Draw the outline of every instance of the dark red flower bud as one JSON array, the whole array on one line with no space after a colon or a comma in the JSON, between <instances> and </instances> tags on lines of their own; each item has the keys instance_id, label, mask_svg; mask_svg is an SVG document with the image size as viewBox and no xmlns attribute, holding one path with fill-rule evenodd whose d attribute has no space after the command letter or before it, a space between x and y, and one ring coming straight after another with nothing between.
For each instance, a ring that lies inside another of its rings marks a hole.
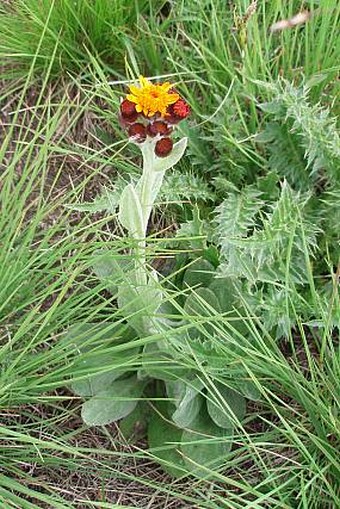
<instances>
[{"instance_id":1,"label":"dark red flower bud","mask_svg":"<svg viewBox=\"0 0 340 509\"><path fill-rule=\"evenodd\" d=\"M154 121L154 122L148 125L147 128L147 134L152 137L157 136L155 135L160 134L162 136L168 135L171 133L172 129L173 128L169 127L167 123L162 121Z\"/></svg>"},{"instance_id":2,"label":"dark red flower bud","mask_svg":"<svg viewBox=\"0 0 340 509\"><path fill-rule=\"evenodd\" d=\"M120 110L122 118L125 122L130 123L135 122L138 116L138 112L136 110L136 105L132 102L126 99L124 100L123 100L120 106Z\"/></svg>"},{"instance_id":3,"label":"dark red flower bud","mask_svg":"<svg viewBox=\"0 0 340 509\"><path fill-rule=\"evenodd\" d=\"M147 135L146 131L146 127L143 124L139 123L135 123L130 125L128 131L129 137L133 138L137 143L141 143L145 140Z\"/></svg>"},{"instance_id":4,"label":"dark red flower bud","mask_svg":"<svg viewBox=\"0 0 340 509\"><path fill-rule=\"evenodd\" d=\"M191 111L189 106L184 99L180 99L173 104L169 106L167 112L166 121L171 124L176 124L187 117L190 113L190 111Z\"/></svg>"},{"instance_id":5,"label":"dark red flower bud","mask_svg":"<svg viewBox=\"0 0 340 509\"><path fill-rule=\"evenodd\" d=\"M173 142L171 138L167 137L166 137L157 141L156 145L155 146L155 152L158 157L166 157L172 150L173 146Z\"/></svg>"},{"instance_id":6,"label":"dark red flower bud","mask_svg":"<svg viewBox=\"0 0 340 509\"><path fill-rule=\"evenodd\" d=\"M183 99L179 99L173 106L173 110L174 114L182 119L183 119L189 116L190 112L190 108L188 104Z\"/></svg>"}]
</instances>

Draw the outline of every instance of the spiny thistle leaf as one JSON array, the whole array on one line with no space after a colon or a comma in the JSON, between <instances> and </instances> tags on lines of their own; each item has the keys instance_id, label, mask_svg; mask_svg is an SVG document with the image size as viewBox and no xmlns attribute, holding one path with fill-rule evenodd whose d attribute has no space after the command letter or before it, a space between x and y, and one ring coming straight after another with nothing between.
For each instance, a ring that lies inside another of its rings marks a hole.
<instances>
[{"instance_id":1,"label":"spiny thistle leaf","mask_svg":"<svg viewBox=\"0 0 340 509\"><path fill-rule=\"evenodd\" d=\"M268 282L285 280L287 259L290 259L290 267L295 268L291 275L295 282L301 283L305 281L306 270L303 256L305 241L309 247L311 254L315 250L317 227L302 218L302 213L308 201L308 197L292 191L287 182L283 182L280 199L272 205L270 211L262 210L262 218L256 222L256 217L260 212L261 202L251 186L238 195L231 195L217 208L218 240L221 247L221 261L220 272L227 277L243 277L253 282L257 280Z\"/></svg>"},{"instance_id":2,"label":"spiny thistle leaf","mask_svg":"<svg viewBox=\"0 0 340 509\"><path fill-rule=\"evenodd\" d=\"M121 192L121 189L115 187L114 189L110 190L104 188L102 194L95 198L93 202L85 202L77 204L72 204L66 205L66 207L76 211L83 212L95 213L100 212L107 212L111 214L115 213L117 209Z\"/></svg>"},{"instance_id":3,"label":"spiny thistle leaf","mask_svg":"<svg viewBox=\"0 0 340 509\"><path fill-rule=\"evenodd\" d=\"M228 259L228 267L226 272L223 271L226 276L235 277L242 275L246 269L242 267L243 263L239 256L240 253L233 247L233 242L247 237L248 233L255 227L256 217L264 204L260 197L261 193L256 189L249 187L244 189L240 194L233 193L228 196L216 210L217 214L216 221L216 232L217 242L221 248L221 259L222 263Z\"/></svg>"},{"instance_id":4,"label":"spiny thistle leaf","mask_svg":"<svg viewBox=\"0 0 340 509\"><path fill-rule=\"evenodd\" d=\"M210 188L206 181L201 177L192 173L186 173L175 171L173 173L166 175L162 188L160 196L160 201L173 202L180 202L184 200L191 201L210 201L215 199L215 193Z\"/></svg>"},{"instance_id":5,"label":"spiny thistle leaf","mask_svg":"<svg viewBox=\"0 0 340 509\"><path fill-rule=\"evenodd\" d=\"M269 155L268 163L271 170L286 178L291 185L300 190L303 190L312 185L313 181L310 177L304 159L303 151L299 145L300 140L296 134L291 132L287 124L282 125L278 122L271 122L266 125L265 130L256 137L256 142L265 144L268 147Z\"/></svg>"},{"instance_id":6,"label":"spiny thistle leaf","mask_svg":"<svg viewBox=\"0 0 340 509\"><path fill-rule=\"evenodd\" d=\"M304 155L306 163L306 169L310 177L326 178L329 184L336 185L340 178L340 139L335 120L330 117L329 110L320 106L320 104L310 104L308 96L309 90L307 86L296 88L289 83L284 81L283 83L273 84L262 84L273 96L272 108L268 108L268 103L260 105L261 109L272 115L278 120L284 123L291 122L290 132L296 135L299 139L301 147L304 149ZM294 144L294 138L292 140Z\"/></svg>"}]
</instances>

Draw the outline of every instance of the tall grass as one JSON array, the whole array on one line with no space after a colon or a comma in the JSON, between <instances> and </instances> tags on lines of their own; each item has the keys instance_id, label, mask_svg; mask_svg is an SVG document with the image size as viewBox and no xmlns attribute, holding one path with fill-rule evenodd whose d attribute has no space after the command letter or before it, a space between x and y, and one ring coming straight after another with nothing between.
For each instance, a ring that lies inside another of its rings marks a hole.
<instances>
[{"instance_id":1,"label":"tall grass","mask_svg":"<svg viewBox=\"0 0 340 509\"><path fill-rule=\"evenodd\" d=\"M0 59L6 67L5 76L25 76L36 54L35 74L40 77L50 66L49 77L58 77L72 73L85 73L90 61L89 54L99 59L114 75L122 76L125 68L124 61L126 46L132 43L139 17L154 11L149 0L124 1L120 0L83 0L79 1L63 0L31 0L27 1L17 0L11 4L0 7ZM163 5L161 1L152 5L156 10Z\"/></svg>"},{"instance_id":2,"label":"tall grass","mask_svg":"<svg viewBox=\"0 0 340 509\"><path fill-rule=\"evenodd\" d=\"M52 507L66 507L47 489L43 494L28 487L37 483L25 470L25 465L36 461L60 463L53 451L63 452L62 425L69 414L66 406L59 405L60 399L53 391L65 383L64 371L77 354L74 348L60 347L60 335L68 326L92 311L94 305L103 306L97 287L86 272L89 257L94 248L93 244L84 242L89 235L94 239L97 225L88 223L86 217L75 226L71 211L65 209L65 201L71 200L73 194L81 193L89 178L85 179L65 192L62 173L69 170L61 157L56 160L55 143L68 135L83 113L83 106L76 110L68 104L64 95L54 106L45 101L45 93L51 93L45 83L40 91L35 104L27 108L25 102L27 86L19 97L17 103L10 101L6 109L8 122L0 153L2 173L0 178L1 216L0 253L1 303L0 307L1 339L0 347L1 467L0 496L4 507L33 507L45 503ZM52 416L45 419L36 408L41 397ZM60 128L67 118L68 122L61 136ZM5 89L1 98L4 104L7 93Z\"/></svg>"}]
</instances>

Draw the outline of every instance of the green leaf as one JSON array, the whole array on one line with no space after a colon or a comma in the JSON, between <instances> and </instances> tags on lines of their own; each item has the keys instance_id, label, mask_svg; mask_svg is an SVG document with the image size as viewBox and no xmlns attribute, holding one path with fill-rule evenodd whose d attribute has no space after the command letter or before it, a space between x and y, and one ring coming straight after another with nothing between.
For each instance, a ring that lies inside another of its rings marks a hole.
<instances>
[{"instance_id":1,"label":"green leaf","mask_svg":"<svg viewBox=\"0 0 340 509\"><path fill-rule=\"evenodd\" d=\"M179 124L178 128L181 134L188 137L189 142L188 147L188 151L192 165L197 165L204 171L209 171L213 167L214 163L214 159L212 151L204 138L203 132L197 126L193 129L190 125L186 119Z\"/></svg>"},{"instance_id":2,"label":"green leaf","mask_svg":"<svg viewBox=\"0 0 340 509\"><path fill-rule=\"evenodd\" d=\"M135 336L133 332L126 324L116 323L98 323L85 322L72 325L63 338L64 341L68 348L77 349L81 355L97 349L101 349L114 346L116 344L118 345L135 339Z\"/></svg>"},{"instance_id":3,"label":"green leaf","mask_svg":"<svg viewBox=\"0 0 340 509\"><path fill-rule=\"evenodd\" d=\"M207 221L200 219L200 209L196 204L192 211L193 219L182 224L176 234L176 238L185 238L185 240L188 244L191 249L198 250L205 250L207 246L207 231L209 226Z\"/></svg>"},{"instance_id":4,"label":"green leaf","mask_svg":"<svg viewBox=\"0 0 340 509\"><path fill-rule=\"evenodd\" d=\"M69 204L65 206L72 210L83 212L97 213L98 212L107 212L110 214L114 214L118 206L120 194L117 190L108 190L104 188L103 194L95 198L93 202L85 202L77 204Z\"/></svg>"},{"instance_id":5,"label":"green leaf","mask_svg":"<svg viewBox=\"0 0 340 509\"><path fill-rule=\"evenodd\" d=\"M186 391L186 384L184 381L177 379L173 380L170 380L165 382L167 397L168 395L169 400L177 407L185 395Z\"/></svg>"},{"instance_id":6,"label":"green leaf","mask_svg":"<svg viewBox=\"0 0 340 509\"><path fill-rule=\"evenodd\" d=\"M247 398L254 401L259 401L261 398L261 393L257 387L256 387L255 383L249 380L250 381L243 381L239 384L239 388L243 395Z\"/></svg>"},{"instance_id":7,"label":"green leaf","mask_svg":"<svg viewBox=\"0 0 340 509\"><path fill-rule=\"evenodd\" d=\"M215 294L210 289L202 287L195 290L189 295L186 301L184 308L185 312L191 315L195 315L199 316L208 317L213 315L214 311L220 312L221 310L218 300Z\"/></svg>"},{"instance_id":8,"label":"green leaf","mask_svg":"<svg viewBox=\"0 0 340 509\"><path fill-rule=\"evenodd\" d=\"M157 342L149 343L144 346L142 360L142 366L139 375L142 379L146 377L162 380L167 382L177 380L182 377L188 375L188 368L183 368L164 348L161 341Z\"/></svg>"},{"instance_id":9,"label":"green leaf","mask_svg":"<svg viewBox=\"0 0 340 509\"><path fill-rule=\"evenodd\" d=\"M230 321L230 325L241 334L245 336L250 332L242 316L246 316L246 312L242 304L239 302L234 279L226 277L216 277L209 286L209 289L213 291L217 298L222 312L224 313L228 313L225 319Z\"/></svg>"},{"instance_id":10,"label":"green leaf","mask_svg":"<svg viewBox=\"0 0 340 509\"><path fill-rule=\"evenodd\" d=\"M150 409L145 401L140 401L135 408L129 415L122 419L119 425L120 432L121 432L125 439L131 443L133 441L142 438L145 434L147 430L147 426L150 416Z\"/></svg>"},{"instance_id":11,"label":"green leaf","mask_svg":"<svg viewBox=\"0 0 340 509\"><path fill-rule=\"evenodd\" d=\"M190 328L188 332L191 338L196 338L201 335L204 338L215 334L215 328L203 319L215 316L214 310L217 314L221 313L221 309L217 297L210 289L202 287L195 290L187 297L184 307L184 314L197 317L200 322L199 326Z\"/></svg>"},{"instance_id":12,"label":"green leaf","mask_svg":"<svg viewBox=\"0 0 340 509\"><path fill-rule=\"evenodd\" d=\"M130 348L132 349L115 352L113 348L109 353L90 353L84 356L80 356L80 359L76 361L75 369L89 373L83 378L74 380L71 385L71 389L78 395L84 397L93 396L104 390L115 380L125 373L129 371L129 367L139 358L139 348ZM91 374L94 371L98 373ZM111 367L113 365L118 367Z\"/></svg>"},{"instance_id":13,"label":"green leaf","mask_svg":"<svg viewBox=\"0 0 340 509\"><path fill-rule=\"evenodd\" d=\"M210 470L219 468L225 464L225 456L230 451L232 444L232 440L233 426L226 429L219 428L206 414L200 414L199 418L195 422L194 429L184 430L181 439L181 450L184 456L185 464L191 473L203 478L210 478L212 474Z\"/></svg>"},{"instance_id":14,"label":"green leaf","mask_svg":"<svg viewBox=\"0 0 340 509\"><path fill-rule=\"evenodd\" d=\"M189 266L185 272L184 276L183 281L184 288L189 287L193 287L202 286L206 287L210 284L214 277L215 269L213 265L204 259L197 259Z\"/></svg>"},{"instance_id":15,"label":"green leaf","mask_svg":"<svg viewBox=\"0 0 340 509\"><path fill-rule=\"evenodd\" d=\"M70 386L71 390L76 394L83 397L93 396L101 391L119 377L125 372L125 368L119 369L115 368L99 374L92 375L88 375L84 378L77 380L77 379L72 382ZM111 356L107 355L98 355L93 358L85 359L76 365L84 369L91 370L95 369L103 371L103 367L108 366L111 360L112 362Z\"/></svg>"},{"instance_id":16,"label":"green leaf","mask_svg":"<svg viewBox=\"0 0 340 509\"><path fill-rule=\"evenodd\" d=\"M138 403L142 393L145 384L137 379L138 378L134 376L130 378L113 382L107 389L102 391L83 404L82 409L82 417L85 423L90 426L109 424L125 417L132 412Z\"/></svg>"},{"instance_id":17,"label":"green leaf","mask_svg":"<svg viewBox=\"0 0 340 509\"><path fill-rule=\"evenodd\" d=\"M70 387L78 396L92 396L104 389L112 382L126 372L134 361L139 355L139 348L131 348L119 351L115 351L115 346L132 341L135 337L132 330L123 325L83 323L72 326L63 340L70 341L72 346L76 347L79 353L72 366L72 372L77 374L76 379L72 381Z\"/></svg>"},{"instance_id":18,"label":"green leaf","mask_svg":"<svg viewBox=\"0 0 340 509\"><path fill-rule=\"evenodd\" d=\"M104 283L106 288L112 295L116 295L118 291L118 287L117 286L121 284L127 272L129 272L133 266L133 262L130 257L116 256L108 252L101 253L98 253L93 263L93 270L102 283Z\"/></svg>"},{"instance_id":19,"label":"green leaf","mask_svg":"<svg viewBox=\"0 0 340 509\"><path fill-rule=\"evenodd\" d=\"M228 312L233 310L233 306L237 298L234 282L233 282L232 278L225 277L221 278L214 278L209 287L209 288L214 294L217 298L222 312Z\"/></svg>"},{"instance_id":20,"label":"green leaf","mask_svg":"<svg viewBox=\"0 0 340 509\"><path fill-rule=\"evenodd\" d=\"M157 281L152 277L148 278L146 286L138 286L136 279L136 273L130 270L130 273L126 274L123 283L118 290L118 305L121 312L131 326L139 335L143 336L147 334L151 334L155 332L156 314L162 302L163 293L161 288Z\"/></svg>"},{"instance_id":21,"label":"green leaf","mask_svg":"<svg viewBox=\"0 0 340 509\"><path fill-rule=\"evenodd\" d=\"M159 172L157 171L163 172L171 168L177 164L184 154L187 144L188 138L184 137L176 143L175 143L171 152L167 157L161 158L156 157L154 161L153 171Z\"/></svg>"},{"instance_id":22,"label":"green leaf","mask_svg":"<svg viewBox=\"0 0 340 509\"><path fill-rule=\"evenodd\" d=\"M215 268L218 267L219 263L219 251L216 246L211 244L210 246L203 250L202 257L212 264Z\"/></svg>"},{"instance_id":23,"label":"green leaf","mask_svg":"<svg viewBox=\"0 0 340 509\"><path fill-rule=\"evenodd\" d=\"M151 416L148 431L148 438L149 450L152 455L155 456L165 471L174 476L177 477L181 476L186 473L186 470L183 458L179 452L181 439L182 435L182 431L163 417L167 414L166 409L167 404L164 402L159 402L157 405L157 409L160 413L156 412Z\"/></svg>"},{"instance_id":24,"label":"green leaf","mask_svg":"<svg viewBox=\"0 0 340 509\"><path fill-rule=\"evenodd\" d=\"M239 421L243 420L246 410L246 400L241 394L220 383L215 383L216 391L216 395L211 393L207 399L207 407L209 415L216 425L222 428L228 428L232 426L235 418Z\"/></svg>"},{"instance_id":25,"label":"green leaf","mask_svg":"<svg viewBox=\"0 0 340 509\"><path fill-rule=\"evenodd\" d=\"M139 197L133 185L129 183L124 189L121 195L119 205L119 209L118 218L123 227L127 229L130 235L135 238L143 238L144 234L144 227L143 214L141 205Z\"/></svg>"},{"instance_id":26,"label":"green leaf","mask_svg":"<svg viewBox=\"0 0 340 509\"><path fill-rule=\"evenodd\" d=\"M198 414L201 408L202 402L202 397L199 391L203 388L203 383L197 379L191 382L187 382L185 385L185 392L183 396L177 404L176 411L172 414L172 419L177 426L181 428L188 427L194 421Z\"/></svg>"}]
</instances>

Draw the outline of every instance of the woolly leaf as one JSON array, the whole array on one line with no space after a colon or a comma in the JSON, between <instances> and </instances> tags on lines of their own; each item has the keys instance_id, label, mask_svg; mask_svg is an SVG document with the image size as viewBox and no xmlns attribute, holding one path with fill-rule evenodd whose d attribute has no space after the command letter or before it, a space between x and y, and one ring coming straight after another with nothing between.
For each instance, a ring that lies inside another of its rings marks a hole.
<instances>
[{"instance_id":1,"label":"woolly leaf","mask_svg":"<svg viewBox=\"0 0 340 509\"><path fill-rule=\"evenodd\" d=\"M192 173L184 173L181 171L175 171L169 174L166 174L161 190L159 200L161 202L172 203L176 202L179 203L184 200L193 202L202 201L211 201L215 199L215 194L211 189L206 181L201 177Z\"/></svg>"},{"instance_id":2,"label":"woolly leaf","mask_svg":"<svg viewBox=\"0 0 340 509\"><path fill-rule=\"evenodd\" d=\"M150 453L157 458L165 471L176 477L178 477L186 473L185 463L179 451L180 444L182 436L182 430L170 423L168 418L164 417L167 413L167 404L164 402L158 402L156 411L151 417L148 429L148 441Z\"/></svg>"},{"instance_id":3,"label":"woolly leaf","mask_svg":"<svg viewBox=\"0 0 340 509\"><path fill-rule=\"evenodd\" d=\"M217 228L217 238L224 252L228 252L228 240L237 237L245 237L255 225L256 216L264 205L261 199L261 193L257 190L249 186L240 193L229 194L229 195L216 210L217 215L215 220Z\"/></svg>"},{"instance_id":4,"label":"woolly leaf","mask_svg":"<svg viewBox=\"0 0 340 509\"><path fill-rule=\"evenodd\" d=\"M251 228L247 227L250 223L245 220L242 222L243 228L231 230L231 226L226 219L226 223L223 223L223 213L218 215L218 233L221 246L221 264L219 268L221 275L232 277L243 277L254 283L258 280L265 282L272 282L285 280L287 258L293 260L291 274L296 282L303 283L306 276L305 257L301 255L305 252L305 241L312 255L317 245L316 239L317 227L303 218L303 211L307 204L309 197L292 191L288 183L284 181L279 199L271 205L271 210L264 211L260 214L256 225L253 219ZM250 190L245 189L245 196ZM250 208L254 213L254 207Z\"/></svg>"},{"instance_id":5,"label":"woolly leaf","mask_svg":"<svg viewBox=\"0 0 340 509\"><path fill-rule=\"evenodd\" d=\"M242 422L246 409L246 402L244 396L220 383L216 383L216 397L207 399L207 407L209 415L216 425L222 428L232 427L235 418Z\"/></svg>"},{"instance_id":6,"label":"woolly leaf","mask_svg":"<svg viewBox=\"0 0 340 509\"><path fill-rule=\"evenodd\" d=\"M139 382L135 376L127 379L116 381L83 404L82 409L82 418L86 424L92 426L109 424L125 417L133 411L137 404L141 396L144 387L144 383L140 381Z\"/></svg>"},{"instance_id":7,"label":"woolly leaf","mask_svg":"<svg viewBox=\"0 0 340 509\"><path fill-rule=\"evenodd\" d=\"M143 214L139 197L133 185L129 183L124 189L121 195L119 203L119 209L118 218L123 227L126 228L131 236L137 238L143 238L144 232L144 227Z\"/></svg>"},{"instance_id":8,"label":"woolly leaf","mask_svg":"<svg viewBox=\"0 0 340 509\"><path fill-rule=\"evenodd\" d=\"M207 414L201 413L198 419L196 419L194 425L189 429L184 431L181 437L181 450L183 454L186 467L195 475L204 478L208 478L212 475L212 470L215 470L225 464L225 456L230 451L232 444L232 438L233 430L232 426L227 429L223 429L219 427L211 420Z\"/></svg>"},{"instance_id":9,"label":"woolly leaf","mask_svg":"<svg viewBox=\"0 0 340 509\"><path fill-rule=\"evenodd\" d=\"M257 142L267 143L269 154L269 167L283 177L286 177L289 183L297 189L304 190L310 187L313 182L311 179L304 160L303 150L301 150L299 137L295 134L291 132L289 125L276 123L268 123L262 133L255 138Z\"/></svg>"},{"instance_id":10,"label":"woolly leaf","mask_svg":"<svg viewBox=\"0 0 340 509\"><path fill-rule=\"evenodd\" d=\"M104 187L103 194L97 197L91 202L85 202L78 204L71 204L65 205L69 208L76 211L85 212L95 213L100 212L107 212L110 214L114 214L116 211L119 203L120 191L115 189L109 190Z\"/></svg>"},{"instance_id":11,"label":"woolly leaf","mask_svg":"<svg viewBox=\"0 0 340 509\"><path fill-rule=\"evenodd\" d=\"M175 411L172 415L172 419L177 426L181 428L188 427L194 421L200 410L203 401L199 391L203 388L203 384L200 380L196 379L195 381L189 382L185 384L185 391L183 395L177 404L177 407Z\"/></svg>"},{"instance_id":12,"label":"woolly leaf","mask_svg":"<svg viewBox=\"0 0 340 509\"><path fill-rule=\"evenodd\" d=\"M299 139L299 144L304 151L304 156L306 163L306 169L311 177L322 177L326 176L328 180L332 185L336 185L339 181L340 177L340 140L338 131L336 125L336 120L331 118L328 109L323 108L318 104L314 105L310 104L309 97L309 86L299 87L294 87L291 83L284 81L283 85L279 84L272 84L269 88L273 96L273 102L274 108L266 109L267 112L271 114L283 124L287 124L288 119L291 123L290 131L296 135L295 139ZM262 104L260 109L265 109Z\"/></svg>"}]
</instances>

